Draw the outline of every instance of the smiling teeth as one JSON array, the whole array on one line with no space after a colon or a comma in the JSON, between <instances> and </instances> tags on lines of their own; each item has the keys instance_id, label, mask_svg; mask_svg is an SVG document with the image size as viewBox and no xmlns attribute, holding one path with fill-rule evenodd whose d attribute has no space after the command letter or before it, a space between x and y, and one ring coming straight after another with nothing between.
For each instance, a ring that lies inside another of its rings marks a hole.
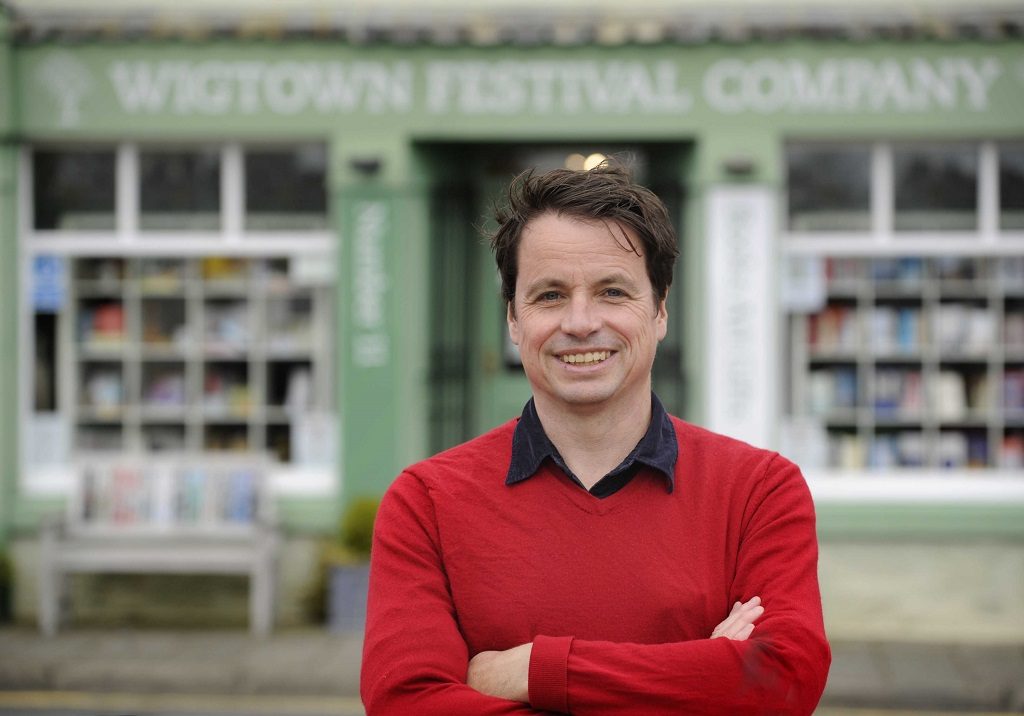
<instances>
[{"instance_id":1,"label":"smiling teeth","mask_svg":"<svg viewBox=\"0 0 1024 716\"><path fill-rule=\"evenodd\" d=\"M562 362L572 364L591 364L601 362L609 357L609 351L598 351L576 354L571 354L560 356Z\"/></svg>"}]
</instances>

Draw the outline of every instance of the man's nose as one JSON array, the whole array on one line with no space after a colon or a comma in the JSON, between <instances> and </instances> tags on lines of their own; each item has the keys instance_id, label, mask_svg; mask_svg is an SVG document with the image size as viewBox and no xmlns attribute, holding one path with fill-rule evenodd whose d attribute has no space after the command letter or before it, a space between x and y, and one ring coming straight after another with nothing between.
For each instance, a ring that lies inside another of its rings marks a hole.
<instances>
[{"instance_id":1,"label":"man's nose","mask_svg":"<svg viewBox=\"0 0 1024 716\"><path fill-rule=\"evenodd\" d=\"M598 309L588 297L574 296L567 304L562 322L562 331L567 334L580 337L585 337L599 330L601 323L600 315Z\"/></svg>"}]
</instances>

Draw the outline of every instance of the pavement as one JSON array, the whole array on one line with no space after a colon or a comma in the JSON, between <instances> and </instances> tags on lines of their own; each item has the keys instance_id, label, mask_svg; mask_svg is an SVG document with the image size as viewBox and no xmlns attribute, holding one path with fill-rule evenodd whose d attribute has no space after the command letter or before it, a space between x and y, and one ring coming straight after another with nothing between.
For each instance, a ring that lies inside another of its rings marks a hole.
<instances>
[{"instance_id":1,"label":"pavement","mask_svg":"<svg viewBox=\"0 0 1024 716\"><path fill-rule=\"evenodd\" d=\"M263 639L239 631L67 630L50 639L27 627L0 628L0 714L108 715L112 714L191 715L363 716L358 697L358 674L362 640L360 634L336 634L320 629L283 630ZM833 641L833 663L819 716L865 716L869 714L991 714L1024 713L1024 644L955 644Z\"/></svg>"}]
</instances>

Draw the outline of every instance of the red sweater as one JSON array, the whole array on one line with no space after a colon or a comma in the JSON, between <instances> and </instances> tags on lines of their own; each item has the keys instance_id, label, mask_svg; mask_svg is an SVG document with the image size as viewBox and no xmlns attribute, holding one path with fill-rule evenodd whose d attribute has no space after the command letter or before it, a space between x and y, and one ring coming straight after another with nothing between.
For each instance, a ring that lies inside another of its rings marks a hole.
<instances>
[{"instance_id":1,"label":"red sweater","mask_svg":"<svg viewBox=\"0 0 1024 716\"><path fill-rule=\"evenodd\" d=\"M536 475L514 486L504 485L515 421L405 470L384 496L375 528L361 690L368 714L441 715L524 714L547 710L580 714L811 714L824 687L831 657L822 622L813 505L801 472L787 459L672 418L679 442L675 490L669 494L664 476L644 467L624 489L602 500L592 497L546 460ZM531 705L484 696L466 685L468 659L480 651L505 649L533 641L529 673ZM759 595L766 610L748 641L707 638L736 602Z\"/></svg>"}]
</instances>

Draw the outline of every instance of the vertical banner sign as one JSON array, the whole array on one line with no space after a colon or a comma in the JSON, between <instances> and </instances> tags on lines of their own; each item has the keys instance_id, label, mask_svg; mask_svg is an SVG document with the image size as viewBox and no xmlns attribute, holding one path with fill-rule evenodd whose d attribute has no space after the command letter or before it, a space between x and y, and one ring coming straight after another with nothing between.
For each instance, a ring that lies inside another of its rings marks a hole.
<instances>
[{"instance_id":1,"label":"vertical banner sign","mask_svg":"<svg viewBox=\"0 0 1024 716\"><path fill-rule=\"evenodd\" d=\"M351 277L353 322L352 351L353 364L359 368L376 368L388 365L391 357L390 337L387 326L389 281L387 271L385 243L389 227L389 204L382 200L365 200L357 202L354 208L352 267Z\"/></svg>"},{"instance_id":2,"label":"vertical banner sign","mask_svg":"<svg viewBox=\"0 0 1024 716\"><path fill-rule=\"evenodd\" d=\"M774 196L768 187L722 187L711 189L707 201L707 342L706 369L708 380L706 399L708 428L760 446L768 446L772 440L771 430L776 392L776 346L774 326L775 301L773 271Z\"/></svg>"}]
</instances>

